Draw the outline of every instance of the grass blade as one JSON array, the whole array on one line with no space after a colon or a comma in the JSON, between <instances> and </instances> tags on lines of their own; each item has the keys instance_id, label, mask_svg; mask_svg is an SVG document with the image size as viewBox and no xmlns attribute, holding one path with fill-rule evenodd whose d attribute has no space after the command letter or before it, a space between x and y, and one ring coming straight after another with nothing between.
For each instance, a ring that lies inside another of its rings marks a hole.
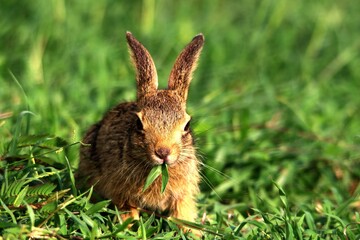
<instances>
[{"instance_id":1,"label":"grass blade","mask_svg":"<svg viewBox=\"0 0 360 240\"><path fill-rule=\"evenodd\" d=\"M10 149L9 147L9 152L10 156L14 156L16 154L17 144L20 137L21 128L22 124L22 118L27 114L35 115L35 114L29 111L22 111L19 115L16 122L14 136L11 142Z\"/></svg>"},{"instance_id":2,"label":"grass blade","mask_svg":"<svg viewBox=\"0 0 360 240\"><path fill-rule=\"evenodd\" d=\"M142 217L140 217L139 224L140 224L139 233L139 238L141 237L142 240L146 240L147 239L146 234L146 232L145 225L144 225Z\"/></svg>"},{"instance_id":3,"label":"grass blade","mask_svg":"<svg viewBox=\"0 0 360 240\"><path fill-rule=\"evenodd\" d=\"M5 211L6 212L10 215L11 218L13 223L16 224L17 224L16 218L12 211L8 208L4 202L0 199L0 203L2 207Z\"/></svg>"},{"instance_id":4,"label":"grass blade","mask_svg":"<svg viewBox=\"0 0 360 240\"><path fill-rule=\"evenodd\" d=\"M29 188L27 185L26 187L22 189L15 199L13 204L15 208L16 207L19 207L23 201L28 191L28 187Z\"/></svg>"},{"instance_id":5,"label":"grass blade","mask_svg":"<svg viewBox=\"0 0 360 240\"><path fill-rule=\"evenodd\" d=\"M26 206L30 221L30 225L31 229L35 226L35 219L36 219L34 211L30 206L30 204L29 206L26 202Z\"/></svg>"},{"instance_id":6,"label":"grass blade","mask_svg":"<svg viewBox=\"0 0 360 240\"><path fill-rule=\"evenodd\" d=\"M152 168L146 180L144 185L143 192L145 192L148 187L154 182L161 173L162 172L162 168L161 165L156 165L156 166Z\"/></svg>"},{"instance_id":7,"label":"grass blade","mask_svg":"<svg viewBox=\"0 0 360 240\"><path fill-rule=\"evenodd\" d=\"M109 205L110 204L110 200L106 200L104 201L98 202L89 208L85 213L89 215L96 213L103 209L105 207Z\"/></svg>"},{"instance_id":8,"label":"grass blade","mask_svg":"<svg viewBox=\"0 0 360 240\"><path fill-rule=\"evenodd\" d=\"M161 193L164 193L167 184L169 179L168 168L167 164L163 164L161 168L162 178L162 179Z\"/></svg>"},{"instance_id":9,"label":"grass blade","mask_svg":"<svg viewBox=\"0 0 360 240\"><path fill-rule=\"evenodd\" d=\"M168 220L176 224L183 226L189 227L189 228L198 230L213 234L214 235L222 237L225 235L223 233L218 231L218 229L214 228L214 227L197 223L189 221L183 219L179 219L174 217L169 217Z\"/></svg>"}]
</instances>

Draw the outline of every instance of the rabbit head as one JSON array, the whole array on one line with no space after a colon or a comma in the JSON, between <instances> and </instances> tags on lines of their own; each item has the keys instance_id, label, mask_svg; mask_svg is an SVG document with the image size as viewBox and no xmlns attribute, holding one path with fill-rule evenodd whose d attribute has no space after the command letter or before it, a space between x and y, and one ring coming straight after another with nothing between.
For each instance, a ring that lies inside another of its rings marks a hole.
<instances>
[{"instance_id":1,"label":"rabbit head","mask_svg":"<svg viewBox=\"0 0 360 240\"><path fill-rule=\"evenodd\" d=\"M137 92L137 102L136 120L133 125L135 133L130 135L131 139L129 142L128 150L134 159L143 159L153 165L165 163L171 165L186 160L187 157L194 154L193 144L193 140L190 128L190 121L191 117L186 113L186 103L189 85L191 81L193 72L195 68L204 42L204 38L202 34L196 35L193 39L184 49L177 58L169 77L167 89L159 90L157 72L151 56L144 46L129 32L126 33L127 40L132 61L136 70Z\"/></svg>"}]
</instances>

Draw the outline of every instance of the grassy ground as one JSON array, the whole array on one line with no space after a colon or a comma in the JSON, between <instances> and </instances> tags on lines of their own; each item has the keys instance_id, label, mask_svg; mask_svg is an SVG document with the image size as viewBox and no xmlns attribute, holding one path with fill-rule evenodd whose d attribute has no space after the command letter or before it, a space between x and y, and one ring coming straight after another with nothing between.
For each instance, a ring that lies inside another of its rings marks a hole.
<instances>
[{"instance_id":1,"label":"grassy ground","mask_svg":"<svg viewBox=\"0 0 360 240\"><path fill-rule=\"evenodd\" d=\"M204 162L202 192L199 198L199 225L194 226L206 229L204 239L360 239L360 96L360 29L360 4L353 1L284 1L168 1L162 0L126 1L13 1L0 0L0 21L0 234L6 239L49 238L68 239L127 238L182 239L192 235L178 231L176 220L157 218L146 212L131 230L126 227L128 223L119 221L119 212L104 201L94 204L89 202L91 190L80 195L75 188L73 174L77 166L79 142L89 125L100 119L105 111L119 102L135 98L134 72L130 64L125 41L125 30L130 30L151 52L157 66L161 86L165 86L167 77L177 54L192 37L201 31L207 39L190 91L188 108L193 117L198 146Z\"/></svg>"}]
</instances>

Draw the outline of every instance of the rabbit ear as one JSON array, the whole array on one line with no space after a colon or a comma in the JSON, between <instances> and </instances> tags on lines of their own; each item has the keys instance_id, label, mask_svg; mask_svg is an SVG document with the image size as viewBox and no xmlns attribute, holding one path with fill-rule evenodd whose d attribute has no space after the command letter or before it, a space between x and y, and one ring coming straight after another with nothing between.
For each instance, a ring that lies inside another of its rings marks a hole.
<instances>
[{"instance_id":1,"label":"rabbit ear","mask_svg":"<svg viewBox=\"0 0 360 240\"><path fill-rule=\"evenodd\" d=\"M186 101L188 92L189 85L192 78L192 74L196 67L199 56L204 43L204 36L201 34L199 34L192 39L192 40L184 49L180 54L176 60L172 70L170 74L168 85L168 90L176 90L178 94L182 97L184 101Z\"/></svg>"},{"instance_id":2,"label":"rabbit ear","mask_svg":"<svg viewBox=\"0 0 360 240\"><path fill-rule=\"evenodd\" d=\"M157 75L156 68L152 59L152 58L147 50L130 32L126 32L126 36L130 52L131 58L136 70L137 90L137 96L138 100L147 94L156 91L158 86L158 79Z\"/></svg>"}]
</instances>

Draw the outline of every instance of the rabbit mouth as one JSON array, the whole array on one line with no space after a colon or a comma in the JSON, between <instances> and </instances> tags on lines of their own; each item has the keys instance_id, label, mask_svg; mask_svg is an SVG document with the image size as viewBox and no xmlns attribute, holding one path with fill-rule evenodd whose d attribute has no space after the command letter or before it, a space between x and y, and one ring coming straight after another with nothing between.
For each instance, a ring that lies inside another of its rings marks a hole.
<instances>
[{"instance_id":1,"label":"rabbit mouth","mask_svg":"<svg viewBox=\"0 0 360 240\"><path fill-rule=\"evenodd\" d=\"M160 157L158 155L154 154L152 157L152 159L155 165L159 165L166 164L170 166L175 164L177 160L177 158L175 156L171 155L164 156Z\"/></svg>"},{"instance_id":2,"label":"rabbit mouth","mask_svg":"<svg viewBox=\"0 0 360 240\"><path fill-rule=\"evenodd\" d=\"M156 165L167 164L167 165L171 165L175 163L178 157L175 151L174 150L167 146L161 145L156 147L155 146L154 152L151 157Z\"/></svg>"}]
</instances>

